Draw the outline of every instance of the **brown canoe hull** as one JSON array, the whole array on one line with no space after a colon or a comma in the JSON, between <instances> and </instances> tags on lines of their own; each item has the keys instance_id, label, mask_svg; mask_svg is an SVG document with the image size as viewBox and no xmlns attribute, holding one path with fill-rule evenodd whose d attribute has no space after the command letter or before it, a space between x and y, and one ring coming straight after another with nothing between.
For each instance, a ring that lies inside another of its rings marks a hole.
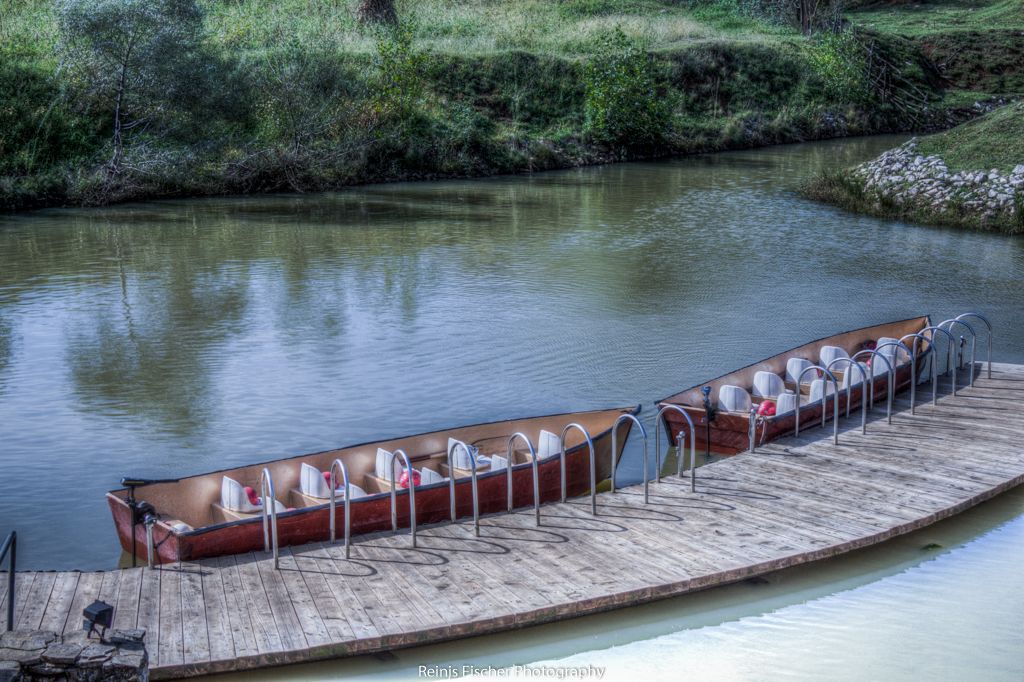
<instances>
[{"instance_id":1,"label":"brown canoe hull","mask_svg":"<svg viewBox=\"0 0 1024 682\"><path fill-rule=\"evenodd\" d=\"M257 515L247 519L182 533L173 531L163 523L154 525L154 544L157 549L156 564L264 550L263 519ZM281 547L329 540L330 507L326 504L277 513L279 543ZM351 536L391 529L391 495L379 494L351 502ZM122 495L111 493L107 496L122 549L131 555L133 529L135 542L134 552L140 562L147 560L145 527L141 524L132 527L131 510ZM417 489L415 495L417 524L422 525L450 520L450 487L447 482ZM483 473L478 476L478 494L480 515L507 510L507 476L505 471ZM567 495L572 497L590 493L589 450L584 444L566 450ZM540 461L538 465L540 503L558 501L561 495L560 457L554 456ZM514 507L527 509L534 504L532 465L516 465L512 470ZM612 445L611 433L606 431L593 437L598 484L609 477L611 469ZM458 518L472 518L473 512L471 479L458 477L455 485L456 509ZM409 529L410 521L408 489L395 493L399 529ZM344 525L344 505L340 500L336 507L337 541L342 541ZM627 421L619 431L620 446L629 435L631 423Z\"/></svg>"},{"instance_id":2,"label":"brown canoe hull","mask_svg":"<svg viewBox=\"0 0 1024 682\"><path fill-rule=\"evenodd\" d=\"M733 455L749 450L749 418L739 414L719 413L711 426L711 452L720 455ZM757 426L757 444L767 443L794 432L796 423L795 412L780 417L768 419ZM678 446L677 437L682 432L689 434L689 425L678 412L670 410L663 415L663 422L673 448ZM694 423L696 434L696 450L701 453L708 450L707 430L703 410L680 405L687 412ZM820 399L812 404L802 404L800 415L801 430L820 427L822 412ZM884 409L888 382L885 377L876 377L874 391L875 409ZM910 383L910 369L908 365L898 369L896 376L896 394L908 390ZM862 386L853 386L850 391L850 412L855 415L860 408L862 399ZM842 418L846 412L847 398L845 389L839 392L839 411ZM830 422L833 415L833 401L830 397L827 403L826 420Z\"/></svg>"}]
</instances>

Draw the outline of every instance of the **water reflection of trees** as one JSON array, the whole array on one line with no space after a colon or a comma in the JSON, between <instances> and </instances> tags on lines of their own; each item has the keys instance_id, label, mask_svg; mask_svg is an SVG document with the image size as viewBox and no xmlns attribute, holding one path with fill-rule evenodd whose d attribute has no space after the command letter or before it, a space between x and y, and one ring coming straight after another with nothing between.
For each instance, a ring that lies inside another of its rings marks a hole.
<instances>
[{"instance_id":1,"label":"water reflection of trees","mask_svg":"<svg viewBox=\"0 0 1024 682\"><path fill-rule=\"evenodd\" d=\"M236 343L272 335L287 347L311 349L304 357L328 369L343 361L350 327L361 322L360 333L401 333L421 323L444 326L447 307L460 306L460 287L474 286L474 299L519 300L533 309L519 312L556 324L567 307L587 315L672 314L684 305L713 308L750 287L735 279L736 263L758 257L766 219L806 231L798 217L758 214L782 176L803 175L829 159L827 150L812 158L794 148L753 153L478 181L386 185L315 196L174 201L90 211L55 211L6 220L0 226L0 284L5 294L0 313L18 308L18 300L46 289L72 309L65 333L67 365L83 409L127 411L189 433L203 429L217 412L217 372ZM12 328L0 326L0 368L9 361ZM475 317L509 317L514 311L494 308L472 312ZM429 304L428 320L419 319Z\"/></svg>"}]
</instances>

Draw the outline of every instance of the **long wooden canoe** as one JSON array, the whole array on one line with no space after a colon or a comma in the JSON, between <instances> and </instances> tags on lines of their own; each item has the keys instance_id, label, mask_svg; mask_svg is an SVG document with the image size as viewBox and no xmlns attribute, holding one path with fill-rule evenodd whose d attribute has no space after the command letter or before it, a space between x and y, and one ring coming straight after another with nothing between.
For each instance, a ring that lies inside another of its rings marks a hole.
<instances>
[{"instance_id":1,"label":"long wooden canoe","mask_svg":"<svg viewBox=\"0 0 1024 682\"><path fill-rule=\"evenodd\" d=\"M733 412L718 410L709 428L702 391L705 386L710 387L710 403L717 408L720 389L724 386L735 386L752 393L755 376L758 372L770 372L784 379L790 358L800 358L819 365L821 349L826 346L835 346L843 349L851 356L885 337L899 339L908 334L917 333L930 325L930 317L922 316L848 331L807 343L698 385L658 401L657 408L675 404L686 411L695 424L694 430L698 449L718 454L736 454L749 448L749 412ZM757 443L768 442L794 430L796 418L795 410L784 414L760 418L756 431ZM801 385L801 425L809 426L821 419L822 407L820 400L809 401L807 385ZM689 425L676 410L666 410L663 415L663 422L673 446L681 432L690 434ZM908 389L911 379L911 367L905 353L900 351L901 363L897 365L895 376L896 392ZM888 380L887 375L873 375L875 399L886 396ZM862 382L854 382L849 391L850 407L857 408L861 403ZM918 377L926 360L920 356L929 345L922 342L918 347ZM841 390L838 396L840 410L845 410L848 392ZM847 365L839 363L832 368L840 380ZM826 418L832 417L832 397L827 397ZM784 380L787 389L795 391L797 387ZM758 407L760 398L752 398L753 406Z\"/></svg>"},{"instance_id":2,"label":"long wooden canoe","mask_svg":"<svg viewBox=\"0 0 1024 682\"><path fill-rule=\"evenodd\" d=\"M367 493L351 500L351 530L353 535L391 528L391 481L376 477L377 448L389 451L401 449L409 455L413 469L428 468L447 476L447 439L455 438L479 449L480 455L507 455L507 441L515 432L523 432L536 447L541 430L560 435L567 424L578 423L588 431L594 443L598 483L608 478L617 462L612 462L611 428L620 415L639 413L640 406L569 413L466 426L293 457L133 487L134 500L152 505L159 520L154 527L155 562L161 563L240 553L264 548L262 512L243 513L226 509L220 502L224 476L259 491L263 468L270 470L277 500L287 509L276 514L281 547L329 539L330 515L329 500L305 495L300 488L300 465L306 464L328 473L335 459L343 460L352 482ZM146 527L134 522L128 487L110 491L107 497L121 545L141 559L146 560ZM590 491L589 449L582 434L576 428L566 434L566 494L575 497ZM450 518L449 480L416 486L415 495L417 523L437 522ZM481 514L505 510L507 502L507 470L478 471L479 509ZM518 440L512 467L514 506L521 507L533 505L533 464L524 444ZM560 457L558 451L538 459L540 502L556 501L561 495ZM473 515L470 471L455 469L457 516ZM397 494L398 526L408 527L410 522L408 489L399 486ZM618 433L620 454L630 431L631 421L626 419ZM344 528L344 507L340 495L336 507L336 529Z\"/></svg>"}]
</instances>

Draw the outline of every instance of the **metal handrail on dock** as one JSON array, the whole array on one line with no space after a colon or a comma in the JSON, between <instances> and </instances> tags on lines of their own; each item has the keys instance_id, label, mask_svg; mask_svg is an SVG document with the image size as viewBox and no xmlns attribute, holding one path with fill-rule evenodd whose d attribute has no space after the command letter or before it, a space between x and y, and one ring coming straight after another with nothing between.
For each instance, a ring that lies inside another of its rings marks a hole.
<instances>
[{"instance_id":1,"label":"metal handrail on dock","mask_svg":"<svg viewBox=\"0 0 1024 682\"><path fill-rule=\"evenodd\" d=\"M887 420L888 424L892 424L893 394L895 390L895 369L893 365L885 355L877 351L877 349L864 349L854 354L850 359L854 361L863 354L869 355L873 358L878 358L885 362L887 368ZM869 405L873 409L874 397L874 388L875 378L873 365L869 367L870 381L866 381L870 392Z\"/></svg>"},{"instance_id":2,"label":"metal handrail on dock","mask_svg":"<svg viewBox=\"0 0 1024 682\"><path fill-rule=\"evenodd\" d=\"M410 515L410 535L413 548L417 547L417 538L415 492L416 487L414 473L409 456L401 449L396 449L391 455L388 461L388 467L390 478L390 490L392 530L396 534L398 530L397 513L397 490L395 478L395 460L400 456L405 462L408 483ZM452 507L454 515L454 487L452 493ZM449 467L450 478L454 479L453 473Z\"/></svg>"},{"instance_id":3,"label":"metal handrail on dock","mask_svg":"<svg viewBox=\"0 0 1024 682\"><path fill-rule=\"evenodd\" d=\"M589 449L591 510L593 515L597 515L596 486L596 464L594 444L587 429L578 423L574 422L565 426L560 434L559 448L561 483L561 502L565 503L567 496L566 467L566 448L565 437L569 431L575 429L581 432Z\"/></svg>"},{"instance_id":4,"label":"metal handrail on dock","mask_svg":"<svg viewBox=\"0 0 1024 682\"><path fill-rule=\"evenodd\" d=\"M890 372L894 374L899 369L900 362L898 353L901 348L907 353L909 359L911 370L911 413L914 414L914 407L916 392L915 388L916 384L916 369L917 351L916 340L913 350L900 340L878 344L874 350L880 352L882 348L891 346L896 348L893 353L893 363L887 363L890 368ZM891 394L895 393L897 387L894 375L887 390ZM925 352L932 352L931 345ZM933 375L934 377L935 364L933 361ZM934 380L933 382L933 399L934 397Z\"/></svg>"},{"instance_id":5,"label":"metal handrail on dock","mask_svg":"<svg viewBox=\"0 0 1024 682\"><path fill-rule=\"evenodd\" d=\"M826 370L832 371L832 366L839 362L844 362L848 363L846 373L844 377L846 385L846 402L845 417L849 419L851 408L851 402L853 383L853 370L855 370L860 374L862 387L861 406L861 418L862 434L867 434L867 404L868 382L867 372L855 361L851 358L847 358L839 357L834 359L826 365Z\"/></svg>"},{"instance_id":6,"label":"metal handrail on dock","mask_svg":"<svg viewBox=\"0 0 1024 682\"><path fill-rule=\"evenodd\" d=\"M794 435L799 437L801 407L800 402L801 395L800 386L803 376L808 372L814 370L821 372L831 381L834 389L833 404L833 413L834 431L833 442L838 446L839 420L838 403L839 386L835 376L827 369L818 365L811 365L804 368L798 376L796 382L796 389L795 424ZM822 407L822 413L821 426L825 426L826 420L828 392L823 384L821 401Z\"/></svg>"},{"instance_id":7,"label":"metal handrail on dock","mask_svg":"<svg viewBox=\"0 0 1024 682\"><path fill-rule=\"evenodd\" d=\"M966 312L953 319L960 321L965 318L975 318L981 320L986 326L988 332L987 339L987 378L992 379L992 360L993 338L993 328L989 320L979 313L971 312ZM973 375L973 367L972 369L972 377Z\"/></svg>"},{"instance_id":8,"label":"metal handrail on dock","mask_svg":"<svg viewBox=\"0 0 1024 682\"><path fill-rule=\"evenodd\" d=\"M448 450L447 457L447 462L449 473L450 505L451 522L455 522L457 517L456 502L455 468L453 464L452 456L456 449L461 447L470 460L472 497L474 524L474 531L476 536L480 536L479 511L479 500L476 458L471 448L466 444L456 440Z\"/></svg>"},{"instance_id":9,"label":"metal handrail on dock","mask_svg":"<svg viewBox=\"0 0 1024 682\"><path fill-rule=\"evenodd\" d=\"M677 405L669 404L663 406L658 412L655 418L655 434L656 478L659 483L661 479L660 428L664 419L663 415L668 411L675 411L682 415L689 427L691 490L695 492L696 461L695 428L692 419L684 409ZM686 448L686 442L687 434L681 430L677 435L677 477L682 478L683 474L684 453ZM646 494L646 482L645 484L645 496Z\"/></svg>"},{"instance_id":10,"label":"metal handrail on dock","mask_svg":"<svg viewBox=\"0 0 1024 682\"><path fill-rule=\"evenodd\" d=\"M610 479L611 489L611 493L616 493L616 475L617 463L619 458L618 447L618 440L617 435L620 424L627 421L632 421L638 428L643 440L643 467L644 489L644 504L649 503L648 484L648 439L646 431L643 425L635 415L631 414L622 414L616 420L613 425L611 433L612 442L611 459L611 475Z\"/></svg>"},{"instance_id":11,"label":"metal handrail on dock","mask_svg":"<svg viewBox=\"0 0 1024 682\"><path fill-rule=\"evenodd\" d=\"M279 551L278 530L276 506L276 498L271 474L268 468L264 468L261 473L261 490L262 516L264 540L264 551L273 551L274 569L279 569ZM268 516L270 528L268 532Z\"/></svg>"},{"instance_id":12,"label":"metal handrail on dock","mask_svg":"<svg viewBox=\"0 0 1024 682\"><path fill-rule=\"evenodd\" d=\"M935 338L935 332L943 333L948 339L947 365L946 372L952 375L952 392L955 397L957 391L956 380L956 373L954 356L956 351L955 346L956 341L952 334L948 331L936 326L929 326L924 328L921 332L904 336L903 338L907 338L911 336L915 337L914 348L916 353L918 338L928 342L929 346L925 353L932 352L932 363L936 368L933 372L933 381L936 381L933 385L933 402L937 389L937 364L939 356L936 349ZM930 338L924 336L924 332L932 332ZM915 367L916 365L916 354L915 356ZM912 403L913 401L913 391L912 393Z\"/></svg>"},{"instance_id":13,"label":"metal handrail on dock","mask_svg":"<svg viewBox=\"0 0 1024 682\"><path fill-rule=\"evenodd\" d=\"M7 609L6 618L6 631L12 631L14 626L14 610L16 579L16 561L17 535L16 531L11 531L0 546L0 564L9 553L8 584L6 602Z\"/></svg>"},{"instance_id":14,"label":"metal handrail on dock","mask_svg":"<svg viewBox=\"0 0 1024 682\"><path fill-rule=\"evenodd\" d=\"M508 461L507 474L508 512L512 513L514 507L512 481L513 448L514 442L518 439L526 442L531 458L534 508L536 525L541 526L540 509L540 501L538 460L535 448L529 438L521 432L516 432L509 439L507 445L507 457Z\"/></svg>"},{"instance_id":15,"label":"metal handrail on dock","mask_svg":"<svg viewBox=\"0 0 1024 682\"><path fill-rule=\"evenodd\" d=\"M344 531L344 546L346 559L350 558L351 510L351 488L347 468L341 459L335 459L332 463L329 475L330 495L330 541L333 545L336 540L336 491L338 483L336 471L341 472L344 489L344 512L345 516Z\"/></svg>"},{"instance_id":16,"label":"metal handrail on dock","mask_svg":"<svg viewBox=\"0 0 1024 682\"><path fill-rule=\"evenodd\" d=\"M969 378L969 385L974 386L974 373L973 369L976 361L976 345L977 335L973 328L965 322L956 318L944 320L935 326L943 329L948 323L951 334L954 325L960 325L967 329L971 336L971 370ZM955 363L956 370L963 369L963 356L962 349L964 341L964 336L959 336L960 343L957 350L958 359Z\"/></svg>"}]
</instances>

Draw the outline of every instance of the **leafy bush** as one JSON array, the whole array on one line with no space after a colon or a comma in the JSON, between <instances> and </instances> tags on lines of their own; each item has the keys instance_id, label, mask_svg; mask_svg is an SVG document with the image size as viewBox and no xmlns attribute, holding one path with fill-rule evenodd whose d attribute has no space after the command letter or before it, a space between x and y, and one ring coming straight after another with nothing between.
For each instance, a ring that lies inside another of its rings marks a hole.
<instances>
[{"instance_id":1,"label":"leafy bush","mask_svg":"<svg viewBox=\"0 0 1024 682\"><path fill-rule=\"evenodd\" d=\"M870 80L870 71L864 49L852 30L836 33L829 32L818 35L808 47L808 60L814 72L822 84L827 98L836 102L856 104L867 104L873 100L873 91Z\"/></svg>"},{"instance_id":2,"label":"leafy bush","mask_svg":"<svg viewBox=\"0 0 1024 682\"><path fill-rule=\"evenodd\" d=\"M653 144L663 140L669 129L671 111L665 95L660 87L654 66L645 51L631 41L619 28L601 40L593 57L585 64L584 71L585 103L585 130L593 138L603 142L628 146Z\"/></svg>"},{"instance_id":3,"label":"leafy bush","mask_svg":"<svg viewBox=\"0 0 1024 682\"><path fill-rule=\"evenodd\" d=\"M378 28L375 59L376 79L373 95L373 101L378 114L383 118L405 126L417 119L417 113L424 105L426 57L414 47L414 31L409 21L398 26Z\"/></svg>"}]
</instances>

